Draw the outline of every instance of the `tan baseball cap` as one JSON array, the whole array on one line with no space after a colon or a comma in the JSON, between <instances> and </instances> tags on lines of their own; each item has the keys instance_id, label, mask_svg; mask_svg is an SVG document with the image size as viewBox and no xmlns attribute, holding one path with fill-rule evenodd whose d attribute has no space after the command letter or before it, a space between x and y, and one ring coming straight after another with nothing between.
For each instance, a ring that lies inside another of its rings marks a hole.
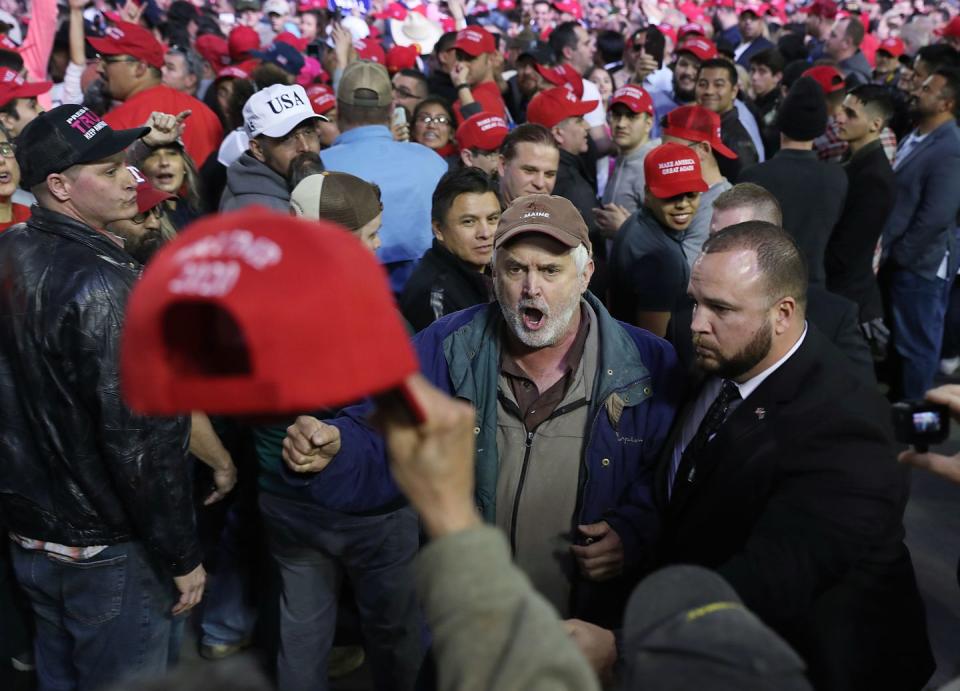
<instances>
[{"instance_id":1,"label":"tan baseball cap","mask_svg":"<svg viewBox=\"0 0 960 691\"><path fill-rule=\"evenodd\" d=\"M357 231L381 213L383 209L379 187L347 173L327 171L304 178L291 193L290 203L295 215L315 220L333 221L352 231Z\"/></svg>"},{"instance_id":2,"label":"tan baseball cap","mask_svg":"<svg viewBox=\"0 0 960 691\"><path fill-rule=\"evenodd\" d=\"M379 64L367 61L359 61L350 64L344 71L338 86L337 95L338 100L350 105L373 107L382 107L390 105L392 101L392 84L386 68Z\"/></svg>"},{"instance_id":3,"label":"tan baseball cap","mask_svg":"<svg viewBox=\"0 0 960 691\"><path fill-rule=\"evenodd\" d=\"M516 236L527 233L541 233L549 236L573 249L583 243L592 255L592 248L587 227L580 213L568 199L559 196L536 194L516 198L502 215L494 239L494 247L498 248Z\"/></svg>"}]
</instances>

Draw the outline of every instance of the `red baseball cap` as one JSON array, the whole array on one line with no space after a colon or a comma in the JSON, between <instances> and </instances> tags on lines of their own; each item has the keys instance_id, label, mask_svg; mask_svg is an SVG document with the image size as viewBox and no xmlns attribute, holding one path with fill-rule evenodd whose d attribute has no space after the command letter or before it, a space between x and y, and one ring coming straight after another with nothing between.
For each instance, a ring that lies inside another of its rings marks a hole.
<instances>
[{"instance_id":1,"label":"red baseball cap","mask_svg":"<svg viewBox=\"0 0 960 691\"><path fill-rule=\"evenodd\" d=\"M594 110L598 104L598 100L580 101L569 89L562 87L556 87L539 93L530 101L527 110L527 121L536 124L542 125L550 129L567 118L580 117Z\"/></svg>"},{"instance_id":2,"label":"red baseball cap","mask_svg":"<svg viewBox=\"0 0 960 691\"><path fill-rule=\"evenodd\" d=\"M798 10L801 12L828 19L835 19L838 11L838 5L832 0L815 0L805 7Z\"/></svg>"},{"instance_id":3,"label":"red baseball cap","mask_svg":"<svg viewBox=\"0 0 960 691\"><path fill-rule=\"evenodd\" d=\"M516 0L498 0L497 9L502 12L506 12L516 9Z\"/></svg>"},{"instance_id":4,"label":"red baseball cap","mask_svg":"<svg viewBox=\"0 0 960 691\"><path fill-rule=\"evenodd\" d=\"M250 78L253 70L259 62L255 59L251 59L234 65L229 65L218 71L217 78L231 77L234 78L246 79Z\"/></svg>"},{"instance_id":5,"label":"red baseball cap","mask_svg":"<svg viewBox=\"0 0 960 691\"><path fill-rule=\"evenodd\" d=\"M716 46L712 41L704 37L696 36L686 38L676 49L676 53L686 52L690 53L702 62L717 57L718 53Z\"/></svg>"},{"instance_id":6,"label":"red baseball cap","mask_svg":"<svg viewBox=\"0 0 960 691\"><path fill-rule=\"evenodd\" d=\"M555 9L559 12L569 14L578 20L582 18L582 8L580 4L577 0L555 0L552 4Z\"/></svg>"},{"instance_id":7,"label":"red baseball cap","mask_svg":"<svg viewBox=\"0 0 960 691\"><path fill-rule=\"evenodd\" d=\"M412 69L416 67L419 52L418 45L415 43L408 46L404 46L394 45L386 54L385 65L391 74L404 69Z\"/></svg>"},{"instance_id":8,"label":"red baseball cap","mask_svg":"<svg viewBox=\"0 0 960 691\"><path fill-rule=\"evenodd\" d=\"M47 81L39 82L28 82L17 72L3 66L0 70L0 107L4 106L14 100L21 98L32 98L49 91L53 86L52 82Z\"/></svg>"},{"instance_id":9,"label":"red baseball cap","mask_svg":"<svg viewBox=\"0 0 960 691\"><path fill-rule=\"evenodd\" d=\"M462 51L474 57L487 53L494 53L496 49L495 41L492 35L480 26L472 26L458 32L454 48Z\"/></svg>"},{"instance_id":10,"label":"red baseball cap","mask_svg":"<svg viewBox=\"0 0 960 691\"><path fill-rule=\"evenodd\" d=\"M198 53L216 70L230 64L230 57L229 48L227 40L218 36L211 34L204 34L196 39L195 46Z\"/></svg>"},{"instance_id":11,"label":"red baseball cap","mask_svg":"<svg viewBox=\"0 0 960 691\"><path fill-rule=\"evenodd\" d=\"M384 66L386 60L386 54L381 44L375 40L368 39L358 39L353 42L354 47L360 60L372 61Z\"/></svg>"},{"instance_id":12,"label":"red baseball cap","mask_svg":"<svg viewBox=\"0 0 960 691\"><path fill-rule=\"evenodd\" d=\"M688 146L674 143L665 143L651 150L644 159L644 168L645 182L651 193L660 200L691 192L704 192L709 189L702 176L699 158Z\"/></svg>"},{"instance_id":13,"label":"red baseball cap","mask_svg":"<svg viewBox=\"0 0 960 691\"><path fill-rule=\"evenodd\" d=\"M628 84L621 87L614 92L610 103L610 107L616 104L622 104L635 113L646 113L654 118L654 108L652 100L648 92L641 87L634 84Z\"/></svg>"},{"instance_id":14,"label":"red baseball cap","mask_svg":"<svg viewBox=\"0 0 960 691\"><path fill-rule=\"evenodd\" d=\"M420 368L389 287L386 274L371 252L341 226L330 222L302 219L257 206L205 218L193 223L157 253L130 295L121 340L121 381L124 398L132 408L145 414L172 415L194 410L237 415L297 412L345 404L371 394L399 389L411 404L403 382ZM324 304L322 321L304 320L302 315L315 314L319 303Z\"/></svg>"},{"instance_id":15,"label":"red baseball cap","mask_svg":"<svg viewBox=\"0 0 960 691\"><path fill-rule=\"evenodd\" d=\"M668 113L662 134L691 141L708 142L714 151L729 159L737 159L738 155L723 143L721 137L721 119L717 113L699 105L691 105L676 108Z\"/></svg>"},{"instance_id":16,"label":"red baseball cap","mask_svg":"<svg viewBox=\"0 0 960 691\"><path fill-rule=\"evenodd\" d=\"M747 2L742 5L739 10L739 14L743 14L748 12L752 13L759 18L761 18L765 16L769 6L765 3Z\"/></svg>"},{"instance_id":17,"label":"red baseball cap","mask_svg":"<svg viewBox=\"0 0 960 691\"><path fill-rule=\"evenodd\" d=\"M406 17L408 13L407 7L400 3L395 2L390 4L381 11L373 14L373 19L391 19L399 21L403 21Z\"/></svg>"},{"instance_id":18,"label":"red baseball cap","mask_svg":"<svg viewBox=\"0 0 960 691\"><path fill-rule=\"evenodd\" d=\"M936 34L942 37L960 38L960 16L954 16L945 26L940 29L936 30Z\"/></svg>"},{"instance_id":19,"label":"red baseball cap","mask_svg":"<svg viewBox=\"0 0 960 691\"><path fill-rule=\"evenodd\" d=\"M845 80L841 72L835 67L828 65L819 65L809 68L800 75L810 77L816 81L823 90L825 94L831 94L846 88Z\"/></svg>"},{"instance_id":20,"label":"red baseball cap","mask_svg":"<svg viewBox=\"0 0 960 691\"><path fill-rule=\"evenodd\" d=\"M251 51L260 50L260 37L252 27L242 25L234 28L230 33L228 37L228 47L231 58L234 62L240 62L249 59Z\"/></svg>"},{"instance_id":21,"label":"red baseball cap","mask_svg":"<svg viewBox=\"0 0 960 691\"><path fill-rule=\"evenodd\" d=\"M705 37L705 33L703 27L698 23L691 22L681 26L677 32L678 39L682 41L686 36L694 36Z\"/></svg>"},{"instance_id":22,"label":"red baseball cap","mask_svg":"<svg viewBox=\"0 0 960 691\"><path fill-rule=\"evenodd\" d=\"M559 65L555 67L548 67L535 62L534 66L537 72L546 80L556 86L562 86L572 91L577 98L582 98L583 94L583 78L571 65L567 64Z\"/></svg>"},{"instance_id":23,"label":"red baseball cap","mask_svg":"<svg viewBox=\"0 0 960 691\"><path fill-rule=\"evenodd\" d=\"M502 117L489 113L481 112L465 120L456 130L456 139L460 149L476 149L482 151L498 151L509 131L508 126Z\"/></svg>"},{"instance_id":24,"label":"red baseball cap","mask_svg":"<svg viewBox=\"0 0 960 691\"><path fill-rule=\"evenodd\" d=\"M106 28L103 37L88 37L88 42L99 53L103 55L128 55L159 69L164 66L164 51L163 47L150 31L138 25L127 22L117 22L117 24Z\"/></svg>"},{"instance_id":25,"label":"red baseball cap","mask_svg":"<svg viewBox=\"0 0 960 691\"><path fill-rule=\"evenodd\" d=\"M326 85L320 84L315 84L307 87L306 92L315 113L319 115L324 115L336 106L336 96L332 88Z\"/></svg>"},{"instance_id":26,"label":"red baseball cap","mask_svg":"<svg viewBox=\"0 0 960 691\"><path fill-rule=\"evenodd\" d=\"M300 38L288 31L284 31L276 36L274 40L276 42L282 42L293 47L300 52L305 52L308 42L306 39Z\"/></svg>"},{"instance_id":27,"label":"red baseball cap","mask_svg":"<svg viewBox=\"0 0 960 691\"><path fill-rule=\"evenodd\" d=\"M162 202L168 199L174 199L175 196L154 187L147 179L139 169L134 166L127 166L137 183L137 201L138 213L143 213L152 209Z\"/></svg>"},{"instance_id":28,"label":"red baseball cap","mask_svg":"<svg viewBox=\"0 0 960 691\"><path fill-rule=\"evenodd\" d=\"M671 41L677 43L678 38L676 29L670 24L666 23L662 23L657 26L658 30L666 36L670 37Z\"/></svg>"},{"instance_id":29,"label":"red baseball cap","mask_svg":"<svg viewBox=\"0 0 960 691\"><path fill-rule=\"evenodd\" d=\"M897 59L905 53L905 43L898 37L890 37L880 42L877 47L877 52L882 51Z\"/></svg>"}]
</instances>

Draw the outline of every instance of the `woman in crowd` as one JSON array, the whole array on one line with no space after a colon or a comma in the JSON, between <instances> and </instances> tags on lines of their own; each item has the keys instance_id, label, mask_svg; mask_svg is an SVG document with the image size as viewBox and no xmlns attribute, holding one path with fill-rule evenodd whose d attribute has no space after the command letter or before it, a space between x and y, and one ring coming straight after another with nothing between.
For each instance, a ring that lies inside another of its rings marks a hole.
<instances>
[{"instance_id":1,"label":"woman in crowd","mask_svg":"<svg viewBox=\"0 0 960 691\"><path fill-rule=\"evenodd\" d=\"M143 173L154 187L173 196L165 202L168 218L175 229L179 230L205 212L199 189L199 179L193 161L180 144L172 144L167 146L155 148L140 164Z\"/></svg>"},{"instance_id":2,"label":"woman in crowd","mask_svg":"<svg viewBox=\"0 0 960 691\"><path fill-rule=\"evenodd\" d=\"M0 232L17 223L27 220L31 216L29 207L12 202L12 197L19 187L20 179L20 169L15 157L15 149L6 132L0 129Z\"/></svg>"},{"instance_id":3,"label":"woman in crowd","mask_svg":"<svg viewBox=\"0 0 960 691\"><path fill-rule=\"evenodd\" d=\"M452 111L447 101L438 97L429 97L415 107L411 132L411 140L432 149L446 160L451 167L458 165L459 158L456 145L453 140L454 130L454 119Z\"/></svg>"}]
</instances>

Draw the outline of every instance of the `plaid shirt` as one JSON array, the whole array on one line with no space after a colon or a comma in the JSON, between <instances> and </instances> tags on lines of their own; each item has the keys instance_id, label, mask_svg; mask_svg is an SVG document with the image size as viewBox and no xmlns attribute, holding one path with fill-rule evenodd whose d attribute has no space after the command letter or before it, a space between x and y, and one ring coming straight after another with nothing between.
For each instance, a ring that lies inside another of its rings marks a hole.
<instances>
[{"instance_id":1,"label":"plaid shirt","mask_svg":"<svg viewBox=\"0 0 960 691\"><path fill-rule=\"evenodd\" d=\"M832 115L828 120L827 128L824 134L814 140L813 149L820 161L827 161L840 162L844 159L849 147L848 143L840 139L838 132L838 127ZM889 127L885 127L880 133L880 140L888 160L893 165L896 156L897 144L896 136Z\"/></svg>"},{"instance_id":2,"label":"plaid shirt","mask_svg":"<svg viewBox=\"0 0 960 691\"><path fill-rule=\"evenodd\" d=\"M74 562L92 558L107 548L107 546L68 546L46 541L37 540L21 536L11 532L9 534L11 539L25 549L29 550L46 552L53 558L61 561Z\"/></svg>"}]
</instances>

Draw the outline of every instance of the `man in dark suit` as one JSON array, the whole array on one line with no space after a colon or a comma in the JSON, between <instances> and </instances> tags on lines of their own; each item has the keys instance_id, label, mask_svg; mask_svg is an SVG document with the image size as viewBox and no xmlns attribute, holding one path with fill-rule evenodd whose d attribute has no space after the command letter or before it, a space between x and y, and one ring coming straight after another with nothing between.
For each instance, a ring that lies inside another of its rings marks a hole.
<instances>
[{"instance_id":1,"label":"man in dark suit","mask_svg":"<svg viewBox=\"0 0 960 691\"><path fill-rule=\"evenodd\" d=\"M813 141L825 131L827 120L826 105L821 87L811 77L802 77L794 83L779 109L777 121L781 134L781 148L772 158L741 173L738 182L752 182L768 190L778 199L783 213L783 227L794 237L808 263L810 284L821 286L825 284L824 258L828 239L841 213L847 190L846 175L838 164L819 161L813 150Z\"/></svg>"},{"instance_id":2,"label":"man in dark suit","mask_svg":"<svg viewBox=\"0 0 960 691\"><path fill-rule=\"evenodd\" d=\"M886 424L890 410L873 388L856 377L838 351L805 319L807 278L802 258L791 236L769 223L749 222L729 227L709 238L691 274L690 293L697 304L692 325L698 365L707 376L676 421L658 471L656 492L664 513L659 563L693 563L717 570L735 588L745 604L795 647L808 664L811 680L818 691L919 690L935 668L910 558L903 541L902 513L909 494L904 469L897 464Z\"/></svg>"},{"instance_id":3,"label":"man in dark suit","mask_svg":"<svg viewBox=\"0 0 960 691\"><path fill-rule=\"evenodd\" d=\"M763 6L756 3L748 3L741 11L738 18L738 23L742 42L735 48L734 55L737 63L745 68L749 69L749 61L752 56L763 50L773 48L774 44L763 36L765 25Z\"/></svg>"},{"instance_id":4,"label":"man in dark suit","mask_svg":"<svg viewBox=\"0 0 960 691\"><path fill-rule=\"evenodd\" d=\"M882 233L884 271L891 315L894 349L901 362L900 393L907 398L920 398L932 385L937 370L948 298L958 264L958 251L955 240L960 200L960 134L956 121L960 103L960 71L941 67L927 77L913 96L911 111L917 126L900 144L894 166L896 181L896 200Z\"/></svg>"},{"instance_id":5,"label":"man in dark suit","mask_svg":"<svg viewBox=\"0 0 960 691\"><path fill-rule=\"evenodd\" d=\"M863 380L868 383L876 383L872 354L860 326L857 304L848 299L830 292L821 286L810 284L807 291L807 319L835 346L845 354ZM712 235L729 226L748 221L764 221L779 228L783 228L783 218L777 198L763 188L751 183L741 183L718 196L714 203L710 229ZM690 313L686 317L686 335L690 336ZM687 351L679 348L678 354Z\"/></svg>"},{"instance_id":6,"label":"man in dark suit","mask_svg":"<svg viewBox=\"0 0 960 691\"><path fill-rule=\"evenodd\" d=\"M879 135L893 115L894 104L888 89L880 85L868 84L856 88L846 96L836 116L839 136L849 144L848 156L843 164L848 180L848 189L842 213L828 241L825 264L828 289L857 303L859 310L859 323L872 325L883 316L880 292L873 270L873 259L880 234L894 203L896 191L894 174L882 146Z\"/></svg>"}]
</instances>

